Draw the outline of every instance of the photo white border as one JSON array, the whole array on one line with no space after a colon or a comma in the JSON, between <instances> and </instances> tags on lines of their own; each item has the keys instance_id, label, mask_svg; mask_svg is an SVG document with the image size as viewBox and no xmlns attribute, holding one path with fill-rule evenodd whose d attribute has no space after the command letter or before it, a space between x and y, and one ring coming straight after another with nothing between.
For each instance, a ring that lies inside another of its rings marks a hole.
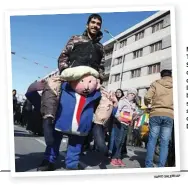
<instances>
[{"instance_id":1,"label":"photo white border","mask_svg":"<svg viewBox=\"0 0 188 185\"><path fill-rule=\"evenodd\" d=\"M22 177L45 176L76 175L99 174L112 174L135 173L139 173L170 172L180 171L180 151L179 144L180 146L179 139L179 113L178 108L177 75L177 67L176 46L175 11L174 6L136 6L132 7L127 7L105 8L95 8L73 9L67 9L45 10L22 10L6 11L5 13L6 23L5 21L6 28L5 26L6 32L6 44L7 70L8 94L10 98L8 98L8 111L10 142L10 155L11 173L12 177ZM10 16L29 15L38 15L61 14L65 14L88 13L102 13L121 12L154 11L158 11L158 10L162 11L163 10L170 10L171 20L171 46L172 50L173 84L174 108L175 115L174 113L174 123L176 150L176 167L152 168L135 168L113 169L101 169L85 170L77 171L79 170L71 171L61 171L39 172L15 172L15 156L14 133L13 115L12 104L12 70L11 53L10 30Z\"/></svg>"}]
</instances>

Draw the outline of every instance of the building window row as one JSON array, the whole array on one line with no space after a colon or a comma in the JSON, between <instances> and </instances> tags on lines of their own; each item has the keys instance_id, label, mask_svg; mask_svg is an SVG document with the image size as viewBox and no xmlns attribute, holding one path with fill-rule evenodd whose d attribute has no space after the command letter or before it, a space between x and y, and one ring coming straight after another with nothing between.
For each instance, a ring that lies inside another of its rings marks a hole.
<instances>
[{"instance_id":1,"label":"building window row","mask_svg":"<svg viewBox=\"0 0 188 185\"><path fill-rule=\"evenodd\" d=\"M45 78L44 79L44 80L48 80L50 78L58 75L58 71L57 71L54 73L49 75Z\"/></svg>"},{"instance_id":2,"label":"building window row","mask_svg":"<svg viewBox=\"0 0 188 185\"><path fill-rule=\"evenodd\" d=\"M160 41L155 43L150 45L149 44L150 49L150 53L152 53L162 50L162 41ZM133 51L133 59L140 58L138 57L143 57L143 48L140 49L135 51ZM113 65L111 66L115 66L121 64L123 61L123 56L116 58L115 60L114 58ZM126 56L125 54L124 60L126 60Z\"/></svg>"},{"instance_id":3,"label":"building window row","mask_svg":"<svg viewBox=\"0 0 188 185\"><path fill-rule=\"evenodd\" d=\"M151 45L150 46L150 52L152 53L157 51L162 50L162 41L160 41Z\"/></svg>"},{"instance_id":4,"label":"building window row","mask_svg":"<svg viewBox=\"0 0 188 185\"><path fill-rule=\"evenodd\" d=\"M162 29L163 29L163 21L161 21L156 24L152 26L152 33L154 33Z\"/></svg>"},{"instance_id":5,"label":"building window row","mask_svg":"<svg viewBox=\"0 0 188 185\"><path fill-rule=\"evenodd\" d=\"M104 81L102 85L105 86L109 85L108 84L108 81Z\"/></svg>"},{"instance_id":6,"label":"building window row","mask_svg":"<svg viewBox=\"0 0 188 185\"><path fill-rule=\"evenodd\" d=\"M120 48L121 48L127 45L127 39L126 39L120 42Z\"/></svg>"},{"instance_id":7,"label":"building window row","mask_svg":"<svg viewBox=\"0 0 188 185\"><path fill-rule=\"evenodd\" d=\"M120 80L120 73L116 74L115 74L111 76L111 78L110 83L117 82Z\"/></svg>"},{"instance_id":8,"label":"building window row","mask_svg":"<svg viewBox=\"0 0 188 185\"><path fill-rule=\"evenodd\" d=\"M111 51L105 51L105 56L107 56L112 55L113 51L114 50L109 50Z\"/></svg>"},{"instance_id":9,"label":"building window row","mask_svg":"<svg viewBox=\"0 0 188 185\"><path fill-rule=\"evenodd\" d=\"M135 35L135 41L139 40L143 38L144 38L144 31L142 31L138 33Z\"/></svg>"},{"instance_id":10,"label":"building window row","mask_svg":"<svg viewBox=\"0 0 188 185\"><path fill-rule=\"evenodd\" d=\"M163 30L163 21L161 21L155 24L151 27L152 31L152 34L156 32L161 30L162 28ZM135 41L137 41L143 38L144 38L145 30L141 31L140 32L135 34ZM124 48L122 47L127 46L127 39L122 40L124 41L120 41L120 45L119 48Z\"/></svg>"},{"instance_id":11,"label":"building window row","mask_svg":"<svg viewBox=\"0 0 188 185\"><path fill-rule=\"evenodd\" d=\"M148 75L153 74L159 73L160 71L160 63L155 63L157 64L154 64L147 66L147 73ZM136 78L141 77L141 68L138 68L130 71L130 75L129 78ZM112 83L120 81L120 73L118 73L111 76L110 84L111 83ZM128 76L125 74L128 72L124 72L122 75L122 79L126 80L125 79L127 78L124 76Z\"/></svg>"},{"instance_id":12,"label":"building window row","mask_svg":"<svg viewBox=\"0 0 188 185\"><path fill-rule=\"evenodd\" d=\"M133 52L133 59L138 58L143 56L143 48L138 50L137 50Z\"/></svg>"},{"instance_id":13,"label":"building window row","mask_svg":"<svg viewBox=\"0 0 188 185\"><path fill-rule=\"evenodd\" d=\"M148 66L148 74L150 74L159 73L160 71L160 63L156 63L158 64L155 64Z\"/></svg>"},{"instance_id":14,"label":"building window row","mask_svg":"<svg viewBox=\"0 0 188 185\"><path fill-rule=\"evenodd\" d=\"M131 78L134 78L142 76L141 75L141 68L137 68L139 69L135 69L131 71Z\"/></svg>"},{"instance_id":15,"label":"building window row","mask_svg":"<svg viewBox=\"0 0 188 185\"><path fill-rule=\"evenodd\" d=\"M123 60L123 56L122 56L120 57L119 57L115 59L114 58L113 66L115 66L121 64Z\"/></svg>"}]
</instances>

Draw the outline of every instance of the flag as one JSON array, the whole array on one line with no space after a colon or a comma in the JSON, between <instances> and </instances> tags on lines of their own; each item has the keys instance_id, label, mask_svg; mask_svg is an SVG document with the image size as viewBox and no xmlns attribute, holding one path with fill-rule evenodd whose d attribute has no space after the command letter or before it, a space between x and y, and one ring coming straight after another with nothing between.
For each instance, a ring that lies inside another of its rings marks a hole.
<instances>
[{"instance_id":1,"label":"flag","mask_svg":"<svg viewBox=\"0 0 188 185\"><path fill-rule=\"evenodd\" d=\"M130 123L131 119L132 121L132 116L130 112L120 112L120 120L124 123Z\"/></svg>"},{"instance_id":2,"label":"flag","mask_svg":"<svg viewBox=\"0 0 188 185\"><path fill-rule=\"evenodd\" d=\"M15 52L11 52L11 54L15 55L16 53Z\"/></svg>"},{"instance_id":3,"label":"flag","mask_svg":"<svg viewBox=\"0 0 188 185\"><path fill-rule=\"evenodd\" d=\"M136 126L137 128L141 126L145 123L148 123L149 121L149 115L150 114L146 113L141 116L140 117L136 125L135 124L135 128Z\"/></svg>"}]
</instances>

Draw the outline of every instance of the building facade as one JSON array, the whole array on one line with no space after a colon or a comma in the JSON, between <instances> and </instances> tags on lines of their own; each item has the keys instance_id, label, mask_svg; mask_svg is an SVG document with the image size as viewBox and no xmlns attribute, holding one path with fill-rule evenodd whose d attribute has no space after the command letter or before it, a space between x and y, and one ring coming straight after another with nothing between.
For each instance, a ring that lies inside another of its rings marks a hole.
<instances>
[{"instance_id":1,"label":"building facade","mask_svg":"<svg viewBox=\"0 0 188 185\"><path fill-rule=\"evenodd\" d=\"M125 93L130 88L135 88L138 90L138 94L142 99L143 104L143 98L149 87L151 83L160 78L160 70L162 65L171 65L171 32L170 15L170 11L160 11L134 26L125 31L106 42L104 44L106 56L105 57L105 70L106 76L105 80L103 84L109 90L115 91L116 89L121 88Z\"/></svg>"},{"instance_id":2,"label":"building facade","mask_svg":"<svg viewBox=\"0 0 188 185\"><path fill-rule=\"evenodd\" d=\"M59 72L57 68L56 70L55 70L48 74L44 77L40 80L46 80L54 76L57 76Z\"/></svg>"}]
</instances>

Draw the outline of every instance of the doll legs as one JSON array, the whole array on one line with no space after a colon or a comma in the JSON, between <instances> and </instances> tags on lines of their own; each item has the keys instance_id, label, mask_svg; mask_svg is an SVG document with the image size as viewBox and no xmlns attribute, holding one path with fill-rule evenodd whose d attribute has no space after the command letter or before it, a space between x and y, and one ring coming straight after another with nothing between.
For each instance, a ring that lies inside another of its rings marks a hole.
<instances>
[{"instance_id":1,"label":"doll legs","mask_svg":"<svg viewBox=\"0 0 188 185\"><path fill-rule=\"evenodd\" d=\"M84 143L85 138L84 136L80 136L73 135L69 136L69 143L67 151L66 159L65 161L67 170L68 169L75 169L75 170L79 168L79 163L81 151L82 147Z\"/></svg>"}]
</instances>

